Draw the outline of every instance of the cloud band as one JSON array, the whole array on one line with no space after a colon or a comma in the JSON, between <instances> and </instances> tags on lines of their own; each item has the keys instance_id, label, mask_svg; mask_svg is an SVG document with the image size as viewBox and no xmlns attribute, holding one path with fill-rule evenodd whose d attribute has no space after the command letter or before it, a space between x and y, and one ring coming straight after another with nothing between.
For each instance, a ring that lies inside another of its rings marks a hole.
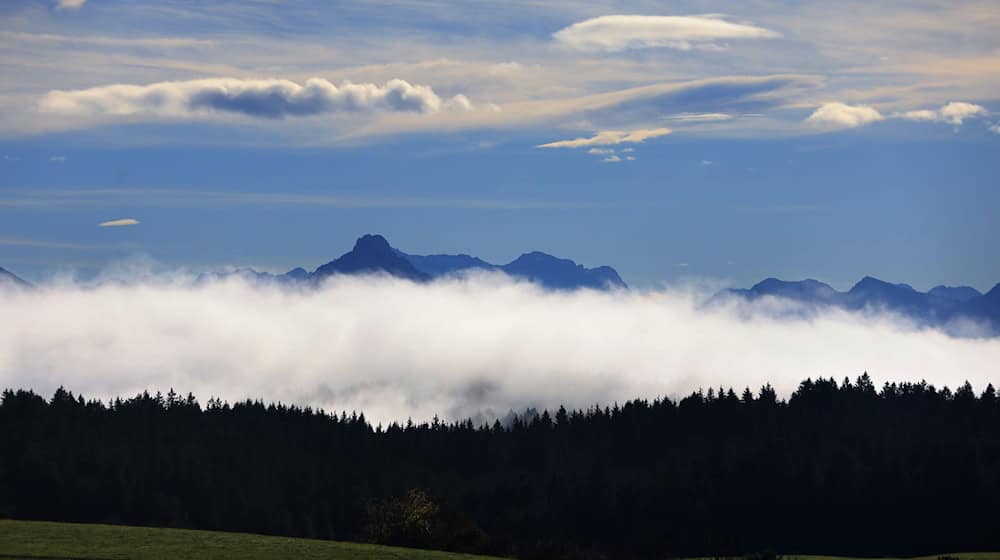
<instances>
[{"instance_id":1,"label":"cloud band","mask_svg":"<svg viewBox=\"0 0 1000 560\"><path fill-rule=\"evenodd\" d=\"M382 84L344 82L338 86L322 78L311 78L302 85L289 80L247 80L227 78L173 82L162 82L146 85L117 84L74 91L53 90L42 98L40 108L43 112L79 116L96 116L105 115L124 116L140 114L173 117L184 117L214 113L236 113L253 117L273 119L296 116L307 116L329 113L387 112L434 113L444 110L471 110L470 101L462 94L444 100L428 86L411 84L404 80L394 79Z\"/></svg>"}]
</instances>

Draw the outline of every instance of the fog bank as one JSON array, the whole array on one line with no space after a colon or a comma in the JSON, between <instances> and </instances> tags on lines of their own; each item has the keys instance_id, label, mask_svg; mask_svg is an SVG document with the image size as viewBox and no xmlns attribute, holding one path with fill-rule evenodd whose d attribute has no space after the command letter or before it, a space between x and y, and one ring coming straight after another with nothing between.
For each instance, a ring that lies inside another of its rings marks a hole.
<instances>
[{"instance_id":1,"label":"fog bank","mask_svg":"<svg viewBox=\"0 0 1000 560\"><path fill-rule=\"evenodd\" d=\"M199 285L184 281L88 287L65 283L32 290L0 289L0 387L31 388L47 396L60 385L89 397L127 396L145 390L193 392L203 402L213 395L230 401L249 397L340 410L357 410L376 421L504 415L510 408L570 406L583 407L640 397L683 396L700 387L757 387L770 382L785 396L805 377L854 377L867 370L878 385L887 380L926 381L954 388L968 379L977 390L1000 379L1000 339L961 339L933 330L919 330L898 317L848 313L834 308L805 318L774 312L780 301L702 310L693 295L684 291L554 293L495 274L421 284L385 277L336 277L317 290L251 283L239 278Z\"/></svg>"}]
</instances>

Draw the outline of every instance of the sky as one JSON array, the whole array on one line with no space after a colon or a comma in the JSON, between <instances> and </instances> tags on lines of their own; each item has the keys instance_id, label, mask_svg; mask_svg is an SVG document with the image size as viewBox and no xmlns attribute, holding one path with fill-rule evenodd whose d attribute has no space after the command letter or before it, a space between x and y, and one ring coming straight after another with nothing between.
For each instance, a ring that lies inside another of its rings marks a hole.
<instances>
[{"instance_id":1,"label":"sky","mask_svg":"<svg viewBox=\"0 0 1000 560\"><path fill-rule=\"evenodd\" d=\"M138 261L197 270L243 265L270 271L315 267L345 252L364 233L383 233L394 246L411 253L470 253L499 264L540 249L591 266L610 264L634 287L654 287L693 280L745 287L765 277L818 278L845 289L866 274L925 288L966 283L984 291L1000 281L1000 5L995 2L779 2L515 2L371 1L367 2L10 0L0 3L0 266L34 281L64 274L84 275Z\"/></svg>"}]
</instances>

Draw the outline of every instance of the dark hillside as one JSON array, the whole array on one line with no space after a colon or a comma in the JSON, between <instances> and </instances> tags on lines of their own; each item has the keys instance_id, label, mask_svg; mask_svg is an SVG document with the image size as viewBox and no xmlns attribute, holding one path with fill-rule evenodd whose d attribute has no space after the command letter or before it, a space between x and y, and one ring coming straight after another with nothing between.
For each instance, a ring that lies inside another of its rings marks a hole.
<instances>
[{"instance_id":1,"label":"dark hillside","mask_svg":"<svg viewBox=\"0 0 1000 560\"><path fill-rule=\"evenodd\" d=\"M1000 500L1000 404L991 386L977 396L968 384L953 391L918 383L891 384L877 390L864 375L854 383L807 379L786 403L767 386L756 394L713 389L679 400L632 401L619 406L549 412L506 426L475 427L469 422L371 427L362 415L330 415L299 407L254 402L198 404L193 397L143 395L102 405L61 390L48 400L24 391L5 391L0 408L0 517L138 524L338 539L538 558L661 558L667 555L704 556L767 550L859 556L908 555L1000 549L995 510Z\"/></svg>"}]
</instances>

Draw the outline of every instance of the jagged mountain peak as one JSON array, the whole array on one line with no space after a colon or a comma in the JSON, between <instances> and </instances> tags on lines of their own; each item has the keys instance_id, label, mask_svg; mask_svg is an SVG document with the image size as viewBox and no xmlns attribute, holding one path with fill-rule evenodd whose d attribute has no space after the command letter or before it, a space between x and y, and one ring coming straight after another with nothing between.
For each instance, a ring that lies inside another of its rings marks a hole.
<instances>
[{"instance_id":1,"label":"jagged mountain peak","mask_svg":"<svg viewBox=\"0 0 1000 560\"><path fill-rule=\"evenodd\" d=\"M383 236L376 234L367 234L358 238L352 250L338 258L317 268L311 276L314 280L320 280L326 277L337 274L350 274L383 273L416 281L427 281L430 276L418 270L404 257L399 255L389 244Z\"/></svg>"}]
</instances>

